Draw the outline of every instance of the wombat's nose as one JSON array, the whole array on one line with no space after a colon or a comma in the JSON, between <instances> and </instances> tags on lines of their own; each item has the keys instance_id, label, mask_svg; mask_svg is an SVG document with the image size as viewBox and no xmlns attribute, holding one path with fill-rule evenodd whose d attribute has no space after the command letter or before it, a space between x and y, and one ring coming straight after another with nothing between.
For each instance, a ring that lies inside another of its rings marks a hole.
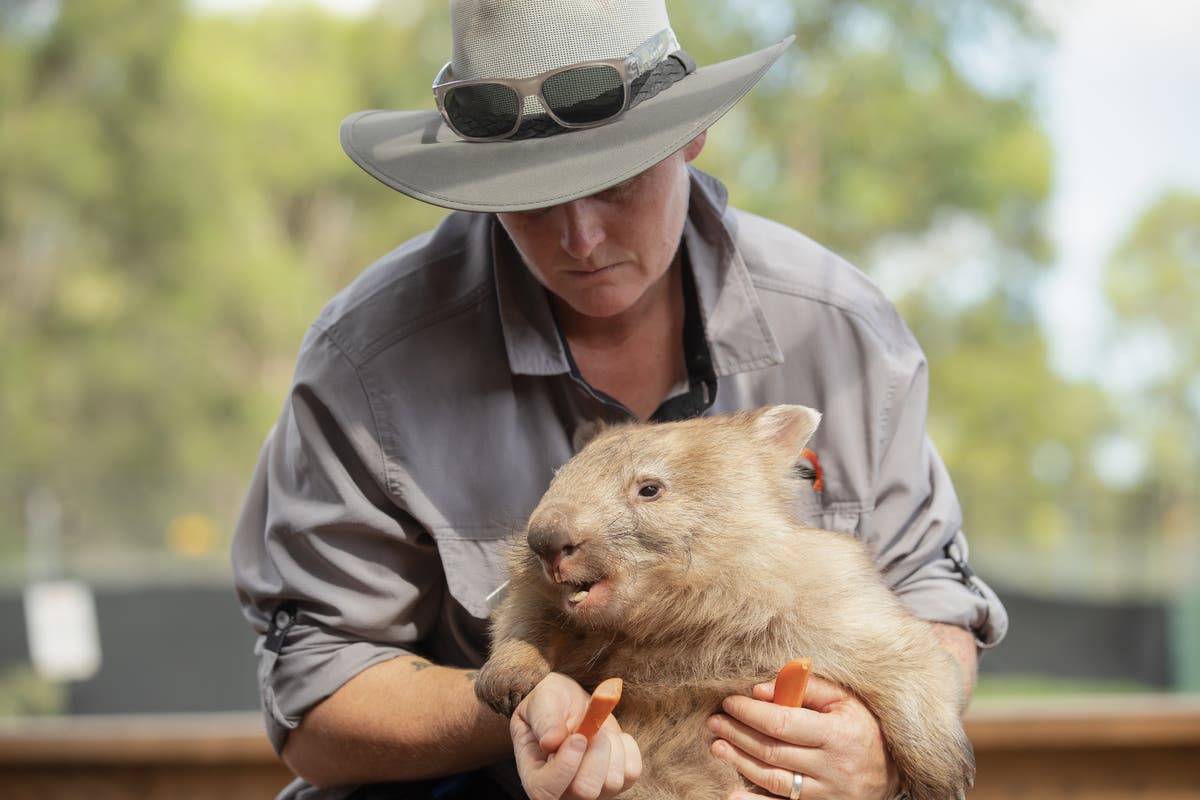
<instances>
[{"instance_id":1,"label":"wombat's nose","mask_svg":"<svg viewBox=\"0 0 1200 800\"><path fill-rule=\"evenodd\" d=\"M544 510L536 514L529 522L527 537L529 547L546 565L552 571L557 568L562 559L571 556L582 543L581 538L573 535L571 515L563 509L555 508Z\"/></svg>"}]
</instances>

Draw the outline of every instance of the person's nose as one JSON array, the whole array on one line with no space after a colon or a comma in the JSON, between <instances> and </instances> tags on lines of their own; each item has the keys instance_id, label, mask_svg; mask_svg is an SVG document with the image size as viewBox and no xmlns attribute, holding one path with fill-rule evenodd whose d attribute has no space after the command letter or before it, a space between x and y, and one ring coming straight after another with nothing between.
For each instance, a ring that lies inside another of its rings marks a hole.
<instances>
[{"instance_id":1,"label":"person's nose","mask_svg":"<svg viewBox=\"0 0 1200 800\"><path fill-rule=\"evenodd\" d=\"M602 211L592 199L584 198L567 203L563 206L564 214L564 222L561 237L561 248L573 258L580 261L587 260L599 244L605 240L606 236Z\"/></svg>"}]
</instances>

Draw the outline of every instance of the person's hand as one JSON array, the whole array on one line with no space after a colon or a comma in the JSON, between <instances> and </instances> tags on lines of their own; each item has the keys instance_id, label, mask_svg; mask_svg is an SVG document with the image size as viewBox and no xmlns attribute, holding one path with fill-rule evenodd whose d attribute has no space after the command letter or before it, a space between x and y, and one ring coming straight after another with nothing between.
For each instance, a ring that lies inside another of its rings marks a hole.
<instances>
[{"instance_id":1,"label":"person's hand","mask_svg":"<svg viewBox=\"0 0 1200 800\"><path fill-rule=\"evenodd\" d=\"M580 734L571 733L583 718L590 695L572 679L557 673L549 673L517 707L509 723L519 775L530 800L595 800L612 797L626 790L640 775L642 767L640 751L632 737L622 732L611 714L590 743Z\"/></svg>"},{"instance_id":2,"label":"person's hand","mask_svg":"<svg viewBox=\"0 0 1200 800\"><path fill-rule=\"evenodd\" d=\"M746 779L773 795L789 798L796 773L802 775L801 800L881 800L895 795L899 781L885 747L877 720L859 699L834 683L812 676L802 708L791 708L773 704L774 682L754 686L752 697L730 696L723 702L724 713L709 718L709 727L718 737L711 748L714 756L733 765ZM762 796L747 792L734 792L730 800L743 800Z\"/></svg>"}]
</instances>

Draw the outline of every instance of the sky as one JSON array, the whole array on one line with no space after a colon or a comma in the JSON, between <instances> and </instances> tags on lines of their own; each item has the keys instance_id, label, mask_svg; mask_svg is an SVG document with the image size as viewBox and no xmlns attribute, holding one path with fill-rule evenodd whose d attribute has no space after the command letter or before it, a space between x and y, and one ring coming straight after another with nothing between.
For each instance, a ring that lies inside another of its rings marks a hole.
<instances>
[{"instance_id":1,"label":"sky","mask_svg":"<svg viewBox=\"0 0 1200 800\"><path fill-rule=\"evenodd\" d=\"M1048 224L1058 247L1057 267L1042 289L1041 316L1052 343L1055 367L1070 377L1094 376L1107 369L1111 374L1132 376L1152 368L1152 361L1160 356L1150 344L1113 355L1095 345L1104 328L1105 312L1098 295L1098 277L1106 259L1140 213L1166 189L1179 188L1200 193L1200 0L1078 0L1045 4L1058 36L1041 85L1040 114L1054 145L1056 177ZM1139 363L1113 369L1112 358Z\"/></svg>"},{"instance_id":2,"label":"sky","mask_svg":"<svg viewBox=\"0 0 1200 800\"><path fill-rule=\"evenodd\" d=\"M1155 371L1155 363L1169 357L1151 342L1132 341L1118 353L1102 345L1107 316L1098 281L1105 261L1139 215L1165 190L1179 188L1200 193L1200 0L1032 0L1056 33L1056 43L1039 78L1039 114L1054 147L1056 173L1047 226L1058 252L1055 265L1039 289L1039 314L1051 345L1052 365L1066 378L1095 379L1131 385ZM243 10L264 4L265 0L192 0L198 7L220 11ZM376 0L319 0L323 5L348 14L364 13Z\"/></svg>"}]
</instances>

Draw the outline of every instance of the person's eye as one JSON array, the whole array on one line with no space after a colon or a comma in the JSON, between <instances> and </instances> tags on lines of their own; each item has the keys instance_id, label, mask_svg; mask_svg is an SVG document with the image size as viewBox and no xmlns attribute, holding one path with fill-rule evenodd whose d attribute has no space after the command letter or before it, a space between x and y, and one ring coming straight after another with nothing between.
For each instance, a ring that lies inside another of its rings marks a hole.
<instances>
[{"instance_id":1,"label":"person's eye","mask_svg":"<svg viewBox=\"0 0 1200 800\"><path fill-rule=\"evenodd\" d=\"M627 199L632 193L632 189L636 181L636 177L602 191L597 196L605 202L616 203L620 203Z\"/></svg>"}]
</instances>

